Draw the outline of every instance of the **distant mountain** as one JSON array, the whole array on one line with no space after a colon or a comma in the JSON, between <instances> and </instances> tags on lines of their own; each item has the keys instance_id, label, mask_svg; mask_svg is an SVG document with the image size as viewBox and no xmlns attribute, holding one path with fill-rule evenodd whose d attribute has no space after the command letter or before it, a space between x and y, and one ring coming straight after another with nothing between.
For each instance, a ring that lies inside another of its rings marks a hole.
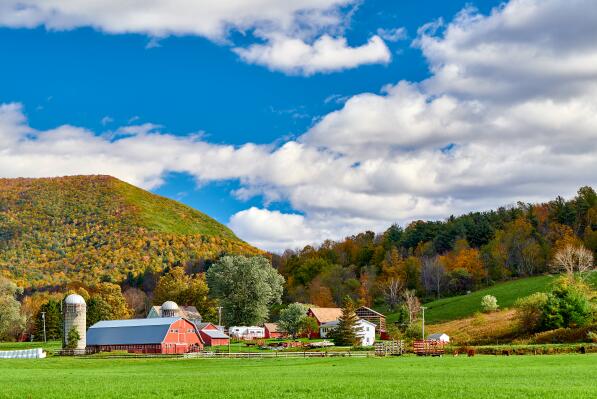
<instances>
[{"instance_id":1,"label":"distant mountain","mask_svg":"<svg viewBox=\"0 0 597 399\"><path fill-rule=\"evenodd\" d=\"M73 176L69 177L32 179L0 179L0 273L12 279L24 288L39 288L61 286L69 282L78 281L89 284L101 280L121 281L129 275L137 276L147 270L160 271L165 267L179 265L192 267L213 259L224 253L254 254L260 251L237 238L231 230L205 214L175 201L148 192L109 176Z\"/></svg>"}]
</instances>

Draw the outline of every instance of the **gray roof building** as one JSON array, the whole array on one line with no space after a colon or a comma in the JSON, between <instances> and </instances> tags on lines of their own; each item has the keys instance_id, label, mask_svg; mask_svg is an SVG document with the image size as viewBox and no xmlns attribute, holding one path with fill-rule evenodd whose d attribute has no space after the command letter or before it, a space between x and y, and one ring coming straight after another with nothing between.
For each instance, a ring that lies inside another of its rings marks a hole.
<instances>
[{"instance_id":1,"label":"gray roof building","mask_svg":"<svg viewBox=\"0 0 597 399\"><path fill-rule=\"evenodd\" d=\"M160 344L164 339L171 325L181 317L171 317L169 318L158 318L119 320L100 321L89 328L87 332L87 346L108 345L150 344Z\"/></svg>"}]
</instances>

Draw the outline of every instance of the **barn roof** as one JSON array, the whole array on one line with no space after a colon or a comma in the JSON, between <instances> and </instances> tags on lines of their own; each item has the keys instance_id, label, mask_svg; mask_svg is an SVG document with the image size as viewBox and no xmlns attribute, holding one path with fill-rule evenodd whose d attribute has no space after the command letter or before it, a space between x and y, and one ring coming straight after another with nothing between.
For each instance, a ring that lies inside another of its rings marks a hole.
<instances>
[{"instance_id":1,"label":"barn roof","mask_svg":"<svg viewBox=\"0 0 597 399\"><path fill-rule=\"evenodd\" d=\"M227 339L230 337L228 336L219 330L202 330L201 333L205 334L211 338L214 339Z\"/></svg>"},{"instance_id":2,"label":"barn roof","mask_svg":"<svg viewBox=\"0 0 597 399\"><path fill-rule=\"evenodd\" d=\"M178 317L171 317L169 318L158 318L119 320L100 321L89 328L87 332L87 346L102 345L116 345L139 344L158 344L163 341L171 325L182 318Z\"/></svg>"},{"instance_id":3,"label":"barn roof","mask_svg":"<svg viewBox=\"0 0 597 399\"><path fill-rule=\"evenodd\" d=\"M434 340L438 340L443 336L450 337L447 334L443 333L436 333L428 335L427 339Z\"/></svg>"},{"instance_id":4,"label":"barn roof","mask_svg":"<svg viewBox=\"0 0 597 399\"><path fill-rule=\"evenodd\" d=\"M318 321L320 323L324 323L336 320L342 315L342 309L338 308L324 308L314 307L309 309L314 316Z\"/></svg>"}]
</instances>

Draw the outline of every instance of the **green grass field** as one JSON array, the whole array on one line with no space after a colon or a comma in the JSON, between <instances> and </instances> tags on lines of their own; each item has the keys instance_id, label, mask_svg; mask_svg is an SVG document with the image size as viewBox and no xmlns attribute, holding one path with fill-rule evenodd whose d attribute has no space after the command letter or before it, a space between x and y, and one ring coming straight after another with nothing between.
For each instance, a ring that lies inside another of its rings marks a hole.
<instances>
[{"instance_id":1,"label":"green grass field","mask_svg":"<svg viewBox=\"0 0 597 399\"><path fill-rule=\"evenodd\" d=\"M244 398L253 397L276 398L490 398L597 398L597 385L594 378L597 373L597 355L555 355L551 356L521 356L499 357L494 356L426 358L407 356L399 358L383 358L271 359L252 360L240 359L203 359L195 360L173 359L100 359L54 358L35 360L0 360L0 398L131 398L136 397L151 398Z\"/></svg>"},{"instance_id":2,"label":"green grass field","mask_svg":"<svg viewBox=\"0 0 597 399\"><path fill-rule=\"evenodd\" d=\"M512 306L516 299L541 291L546 292L549 288L550 284L555 280L555 276L538 276L510 281L496 284L490 287L464 295L440 299L426 304L425 321L431 324L435 323L454 320L470 316L477 312L481 311L480 305L482 297L489 294L495 296L498 301L498 305L503 308ZM387 314L388 322L392 322L396 320L397 314Z\"/></svg>"}]
</instances>

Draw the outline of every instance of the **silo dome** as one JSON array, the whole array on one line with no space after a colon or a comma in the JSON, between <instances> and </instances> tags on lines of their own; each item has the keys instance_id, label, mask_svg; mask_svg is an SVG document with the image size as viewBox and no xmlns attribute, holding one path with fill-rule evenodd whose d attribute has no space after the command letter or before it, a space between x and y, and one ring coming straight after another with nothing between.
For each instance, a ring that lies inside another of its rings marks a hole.
<instances>
[{"instance_id":1,"label":"silo dome","mask_svg":"<svg viewBox=\"0 0 597 399\"><path fill-rule=\"evenodd\" d=\"M179 307L178 306L175 302L171 301L167 301L162 304L161 311L161 316L164 317L176 317L179 311Z\"/></svg>"},{"instance_id":2,"label":"silo dome","mask_svg":"<svg viewBox=\"0 0 597 399\"><path fill-rule=\"evenodd\" d=\"M171 311L177 310L179 309L178 305L175 302L171 301L167 301L162 304L162 310L173 310Z\"/></svg>"},{"instance_id":3,"label":"silo dome","mask_svg":"<svg viewBox=\"0 0 597 399\"><path fill-rule=\"evenodd\" d=\"M85 304L85 301L83 297L77 294L69 294L65 299L65 304L74 305L81 305Z\"/></svg>"}]
</instances>

